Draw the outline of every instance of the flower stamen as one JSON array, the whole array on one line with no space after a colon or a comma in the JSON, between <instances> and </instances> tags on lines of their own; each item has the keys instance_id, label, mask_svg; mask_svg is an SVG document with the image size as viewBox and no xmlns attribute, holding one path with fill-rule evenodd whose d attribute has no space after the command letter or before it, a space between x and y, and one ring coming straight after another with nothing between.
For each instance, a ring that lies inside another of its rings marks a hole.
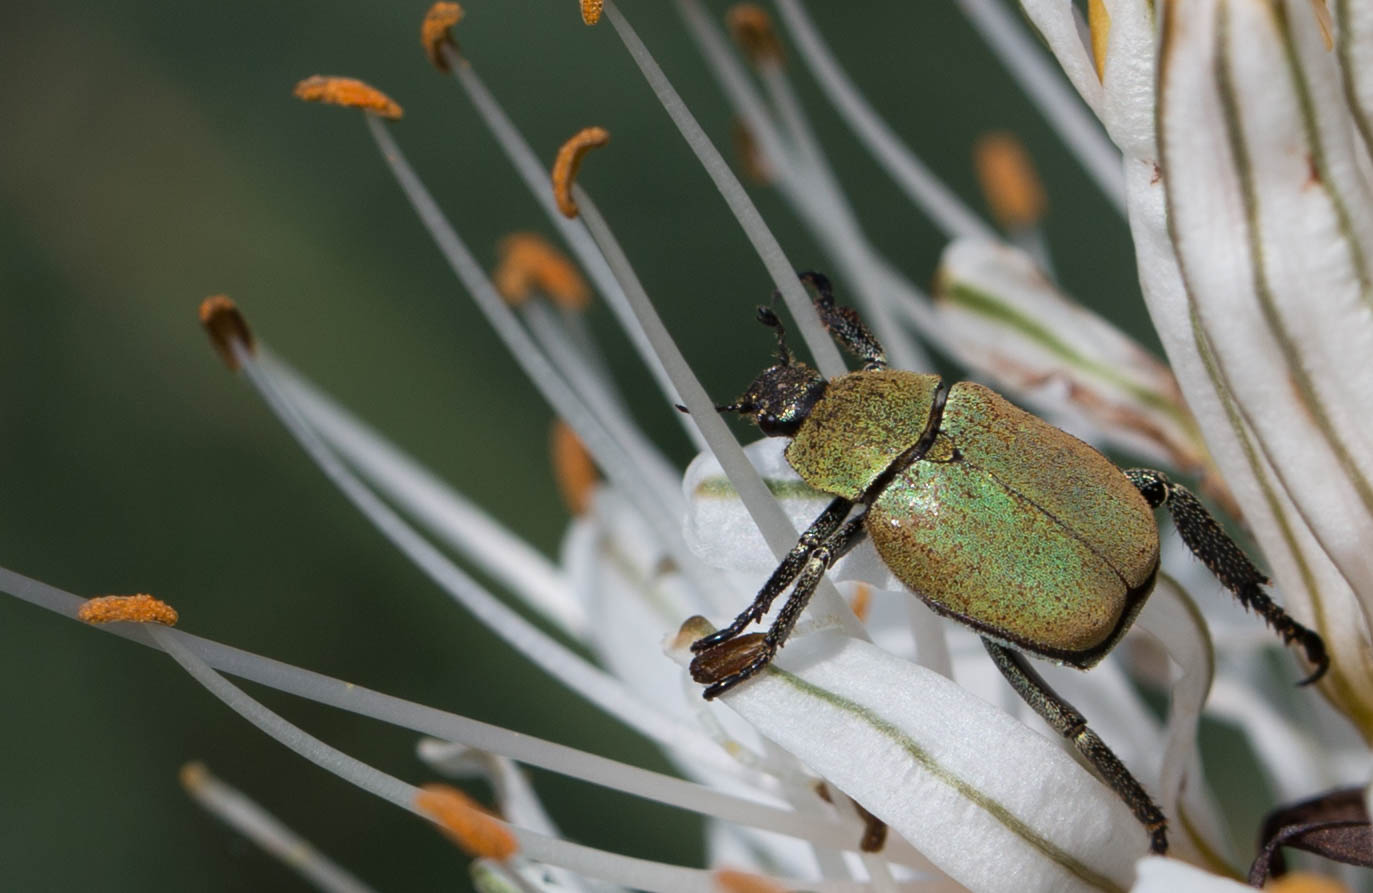
<instances>
[{"instance_id":1,"label":"flower stamen","mask_svg":"<svg viewBox=\"0 0 1373 893\"><path fill-rule=\"evenodd\" d=\"M535 291L546 295L565 309L577 311L586 309L590 301L589 287L571 260L543 237L534 232L518 232L504 238L499 245L500 261L492 276L493 283L511 305L523 304Z\"/></svg>"},{"instance_id":2,"label":"flower stamen","mask_svg":"<svg viewBox=\"0 0 1373 893\"><path fill-rule=\"evenodd\" d=\"M583 23L589 26L597 24L601 16L604 4L604 0L581 0L580 4Z\"/></svg>"},{"instance_id":3,"label":"flower stamen","mask_svg":"<svg viewBox=\"0 0 1373 893\"><path fill-rule=\"evenodd\" d=\"M251 332L235 303L224 294L204 298L199 309L200 321L206 330L216 350L231 371L238 372L240 365L236 349L252 354L255 349L255 342Z\"/></svg>"},{"instance_id":4,"label":"flower stamen","mask_svg":"<svg viewBox=\"0 0 1373 893\"><path fill-rule=\"evenodd\" d=\"M550 452L556 480L563 499L572 514L578 517L584 516L589 510L592 492L598 479L594 463L585 446L566 422L559 420L554 423L550 435Z\"/></svg>"},{"instance_id":5,"label":"flower stamen","mask_svg":"<svg viewBox=\"0 0 1373 893\"><path fill-rule=\"evenodd\" d=\"M491 815L463 792L449 785L438 783L430 783L421 786L414 799L415 808L435 822L443 833L465 852L475 858L485 858L503 862L519 851L519 843L505 823Z\"/></svg>"},{"instance_id":6,"label":"flower stamen","mask_svg":"<svg viewBox=\"0 0 1373 893\"><path fill-rule=\"evenodd\" d=\"M125 596L105 596L93 598L85 602L77 612L78 619L89 624L101 624L115 622L156 623L168 626L175 626L179 618L178 612L168 604L148 594L138 594Z\"/></svg>"},{"instance_id":7,"label":"flower stamen","mask_svg":"<svg viewBox=\"0 0 1373 893\"><path fill-rule=\"evenodd\" d=\"M317 102L364 110L390 120L402 118L403 110L395 101L379 90L357 79L339 76L314 75L298 82L292 94L303 101Z\"/></svg>"},{"instance_id":8,"label":"flower stamen","mask_svg":"<svg viewBox=\"0 0 1373 893\"><path fill-rule=\"evenodd\" d=\"M565 142L558 151L552 171L552 181L555 198L560 212L569 219L577 218L579 211L571 193L583 157L590 149L602 147L608 143L610 135L604 128L593 126L580 130Z\"/></svg>"},{"instance_id":9,"label":"flower stamen","mask_svg":"<svg viewBox=\"0 0 1373 893\"><path fill-rule=\"evenodd\" d=\"M1008 230L1013 231L1036 225L1043 216L1047 202L1044 190L1029 156L1021 143L1014 135L1004 132L993 132L982 135L974 144L974 157L976 170L981 187L993 215L1001 226ZM1094 0L1093 9L1099 1Z\"/></svg>"},{"instance_id":10,"label":"flower stamen","mask_svg":"<svg viewBox=\"0 0 1373 893\"><path fill-rule=\"evenodd\" d=\"M773 27L770 15L760 6L754 3L738 3L727 11L726 19L732 38L756 66L777 65L783 61L782 46Z\"/></svg>"},{"instance_id":11,"label":"flower stamen","mask_svg":"<svg viewBox=\"0 0 1373 893\"><path fill-rule=\"evenodd\" d=\"M463 18L464 11L457 2L436 2L428 10L422 22L420 41L430 61L436 69L445 73L450 71L449 51L457 52L457 45L450 30Z\"/></svg>"}]
</instances>

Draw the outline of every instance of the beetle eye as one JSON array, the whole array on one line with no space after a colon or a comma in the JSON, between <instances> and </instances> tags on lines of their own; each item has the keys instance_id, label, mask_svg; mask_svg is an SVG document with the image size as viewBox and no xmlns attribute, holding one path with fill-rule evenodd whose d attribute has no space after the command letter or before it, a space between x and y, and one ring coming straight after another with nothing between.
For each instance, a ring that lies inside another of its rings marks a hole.
<instances>
[{"instance_id":1,"label":"beetle eye","mask_svg":"<svg viewBox=\"0 0 1373 893\"><path fill-rule=\"evenodd\" d=\"M755 420L757 425L764 435L771 437L791 437L796 434L800 426L802 419L798 417L783 418L773 414L758 414Z\"/></svg>"}]
</instances>

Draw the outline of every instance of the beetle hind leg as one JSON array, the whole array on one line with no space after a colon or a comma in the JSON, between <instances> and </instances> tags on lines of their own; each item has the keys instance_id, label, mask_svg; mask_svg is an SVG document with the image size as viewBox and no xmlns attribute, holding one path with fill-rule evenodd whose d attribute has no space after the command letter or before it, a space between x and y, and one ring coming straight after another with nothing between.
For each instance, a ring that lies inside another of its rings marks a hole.
<instances>
[{"instance_id":1,"label":"beetle hind leg","mask_svg":"<svg viewBox=\"0 0 1373 893\"><path fill-rule=\"evenodd\" d=\"M708 645L701 644L716 639L720 632L699 640L691 647L699 653L690 665L694 681L707 684L702 696L710 701L765 669L789 636L797 620L813 595L826 571L857 544L865 536L862 515L847 522L810 551L803 564L795 574L795 587L765 635L727 637ZM761 603L756 599L754 604L727 629L747 626L739 620L754 613ZM761 618L768 608L764 605L756 617ZM765 586L758 599L769 589ZM808 534L819 524L818 519ZM783 570L780 566L774 577ZM847 514L847 507L840 518Z\"/></svg>"},{"instance_id":2,"label":"beetle hind leg","mask_svg":"<svg viewBox=\"0 0 1373 893\"><path fill-rule=\"evenodd\" d=\"M853 308L836 304L831 284L828 277L816 272L804 272L799 274L799 279L815 288L814 304L824 326L838 344L863 361L863 368L868 371L886 369L888 364L884 349Z\"/></svg>"},{"instance_id":3,"label":"beetle hind leg","mask_svg":"<svg viewBox=\"0 0 1373 893\"><path fill-rule=\"evenodd\" d=\"M982 643L1003 675L1019 695L1057 732L1070 741L1096 772L1130 808L1149 834L1151 852L1158 854L1167 852L1166 819L1141 785L1120 760L1089 726L1082 714L1054 691L1020 654L984 638Z\"/></svg>"},{"instance_id":4,"label":"beetle hind leg","mask_svg":"<svg viewBox=\"0 0 1373 893\"><path fill-rule=\"evenodd\" d=\"M1242 604L1258 613L1286 644L1299 642L1314 670L1301 684L1310 684L1323 676L1329 668L1329 658L1321 635L1294 620L1268 596L1262 587L1269 582L1243 551L1224 531L1199 500L1187 489L1174 483L1162 472L1136 468L1124 472L1152 507L1166 506L1176 529L1187 547Z\"/></svg>"}]
</instances>

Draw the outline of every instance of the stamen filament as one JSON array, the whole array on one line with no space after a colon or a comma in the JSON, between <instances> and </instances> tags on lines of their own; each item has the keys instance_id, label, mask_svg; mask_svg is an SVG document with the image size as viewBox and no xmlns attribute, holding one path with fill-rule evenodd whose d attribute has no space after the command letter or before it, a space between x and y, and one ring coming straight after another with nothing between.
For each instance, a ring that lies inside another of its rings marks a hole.
<instances>
[{"instance_id":1,"label":"stamen filament","mask_svg":"<svg viewBox=\"0 0 1373 893\"><path fill-rule=\"evenodd\" d=\"M260 359L310 426L378 491L421 524L436 538L455 550L574 638L580 638L586 630L587 617L560 570L539 552L354 415L276 356L266 352Z\"/></svg>"},{"instance_id":2,"label":"stamen filament","mask_svg":"<svg viewBox=\"0 0 1373 893\"><path fill-rule=\"evenodd\" d=\"M780 292L819 370L828 378L842 374L847 370L837 349L824 329L796 275L796 270L728 165L695 119L652 56L614 2L608 0L604 6L605 13L649 85L731 209Z\"/></svg>"},{"instance_id":3,"label":"stamen filament","mask_svg":"<svg viewBox=\"0 0 1373 893\"><path fill-rule=\"evenodd\" d=\"M315 887L328 893L369 893L373 889L331 860L309 842L241 792L215 777L201 763L191 763L183 767L180 774L181 781L188 794L204 808L300 874Z\"/></svg>"},{"instance_id":4,"label":"stamen filament","mask_svg":"<svg viewBox=\"0 0 1373 893\"><path fill-rule=\"evenodd\" d=\"M706 737L642 700L616 678L594 666L533 625L479 585L406 522L356 477L312 429L272 378L270 371L242 350L238 350L239 362L252 384L293 437L349 501L420 570L488 628L549 676L617 719L655 741L688 740L698 752L713 750Z\"/></svg>"},{"instance_id":5,"label":"stamen filament","mask_svg":"<svg viewBox=\"0 0 1373 893\"><path fill-rule=\"evenodd\" d=\"M1048 121L1111 205L1124 217L1126 209L1121 156L1078 97L1065 85L1060 71L1043 57L1042 50L1025 32L1021 23L996 0L958 0L958 6L1003 63L1018 80L1019 85ZM798 0L778 0L784 10Z\"/></svg>"},{"instance_id":6,"label":"stamen filament","mask_svg":"<svg viewBox=\"0 0 1373 893\"><path fill-rule=\"evenodd\" d=\"M669 404L681 402L661 363L638 324L615 277L583 226L562 216L547 185L547 172L527 142L486 87L473 67L449 47L446 56L454 76L527 187L534 196L552 224L562 235L625 332L641 360L650 371ZM690 419L677 419L699 452L705 449L704 441Z\"/></svg>"},{"instance_id":7,"label":"stamen filament","mask_svg":"<svg viewBox=\"0 0 1373 893\"><path fill-rule=\"evenodd\" d=\"M255 683L427 735L509 757L518 762L686 810L842 849L851 849L857 842L854 824L798 814L768 804L717 791L700 785L409 701L170 628L156 628L169 635L155 641L148 634L149 626L111 626L98 628L146 646L158 648L170 637L211 667ZM73 620L84 599L0 567L0 591ZM702 764L737 775L738 766L713 748ZM904 864L921 865L924 860L904 843L896 841L891 855ZM665 744L695 761L703 756L681 747L679 741Z\"/></svg>"},{"instance_id":8,"label":"stamen filament","mask_svg":"<svg viewBox=\"0 0 1373 893\"><path fill-rule=\"evenodd\" d=\"M778 0L778 8L800 51L836 110L883 167L908 196L948 237L965 236L994 239L996 234L950 190L938 178L893 132L852 83L830 51L798 0Z\"/></svg>"},{"instance_id":9,"label":"stamen filament","mask_svg":"<svg viewBox=\"0 0 1373 893\"><path fill-rule=\"evenodd\" d=\"M656 311L614 234L583 187L573 186L582 220L620 282L636 316L712 452L775 556L780 560L794 546L798 533L768 489L719 414ZM834 617L849 635L867 639L867 633L829 580L822 577L811 608L813 612ZM614 22L618 15L612 4L606 7Z\"/></svg>"},{"instance_id":10,"label":"stamen filament","mask_svg":"<svg viewBox=\"0 0 1373 893\"><path fill-rule=\"evenodd\" d=\"M367 125L384 158L425 227L466 290L550 407L573 427L611 480L620 486L685 574L706 592L716 584L686 547L679 525L681 494L676 487L664 491L661 482L645 476L623 447L625 440L602 426L577 393L570 388L545 357L511 312L420 180L383 124L368 116Z\"/></svg>"}]
</instances>

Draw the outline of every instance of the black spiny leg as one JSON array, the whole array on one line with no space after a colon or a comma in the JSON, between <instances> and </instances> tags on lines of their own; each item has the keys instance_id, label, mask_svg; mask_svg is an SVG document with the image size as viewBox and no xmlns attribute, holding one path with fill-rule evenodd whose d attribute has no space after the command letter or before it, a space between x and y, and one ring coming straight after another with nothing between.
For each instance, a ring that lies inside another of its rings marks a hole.
<instances>
[{"instance_id":1,"label":"black spiny leg","mask_svg":"<svg viewBox=\"0 0 1373 893\"><path fill-rule=\"evenodd\" d=\"M802 571L813 552L832 536L852 508L852 502L841 498L834 499L801 536L796 544L762 587L752 603L726 627L696 641L691 646L691 650L698 653L706 651L735 637L750 624L763 618L777 596L786 590Z\"/></svg>"},{"instance_id":2,"label":"black spiny leg","mask_svg":"<svg viewBox=\"0 0 1373 893\"><path fill-rule=\"evenodd\" d=\"M886 369L887 361L883 348L853 308L836 305L831 284L827 277L817 272L804 272L798 275L802 281L811 285L816 291L814 302L823 324L838 344L863 361L863 368L868 371Z\"/></svg>"},{"instance_id":3,"label":"black spiny leg","mask_svg":"<svg viewBox=\"0 0 1373 893\"><path fill-rule=\"evenodd\" d=\"M1099 777L1109 785L1130 808L1149 833L1151 851L1160 855L1167 851L1166 824L1165 817L1140 784L1103 741L1088 726L1083 715L1054 691L1020 654L984 638L982 642L1002 674L1021 697L1053 728L1072 743L1081 755L1092 765Z\"/></svg>"},{"instance_id":4,"label":"black spiny leg","mask_svg":"<svg viewBox=\"0 0 1373 893\"><path fill-rule=\"evenodd\" d=\"M739 653L720 656L714 652L697 648L707 637L693 644L692 649L700 651L691 668L693 677L697 682L709 683L702 695L707 699L715 698L764 669L770 662L789 636L797 620L817 588L826 570L861 541L866 532L861 515L845 524L822 544L813 548L796 578L795 587L766 634L754 637L743 637L720 647L721 651L732 649L734 645L742 643ZM716 675L722 669L724 675Z\"/></svg>"},{"instance_id":5,"label":"black spiny leg","mask_svg":"<svg viewBox=\"0 0 1373 893\"><path fill-rule=\"evenodd\" d=\"M1244 607L1254 609L1288 645L1295 641L1301 645L1314 670L1301 684L1310 684L1323 676L1329 667L1329 658L1322 639L1317 633L1296 622L1266 594L1262 587L1269 582L1190 491L1172 482L1161 471L1136 468L1124 472L1152 507L1166 506L1181 538L1191 552L1199 558L1225 587L1231 591Z\"/></svg>"}]
</instances>

